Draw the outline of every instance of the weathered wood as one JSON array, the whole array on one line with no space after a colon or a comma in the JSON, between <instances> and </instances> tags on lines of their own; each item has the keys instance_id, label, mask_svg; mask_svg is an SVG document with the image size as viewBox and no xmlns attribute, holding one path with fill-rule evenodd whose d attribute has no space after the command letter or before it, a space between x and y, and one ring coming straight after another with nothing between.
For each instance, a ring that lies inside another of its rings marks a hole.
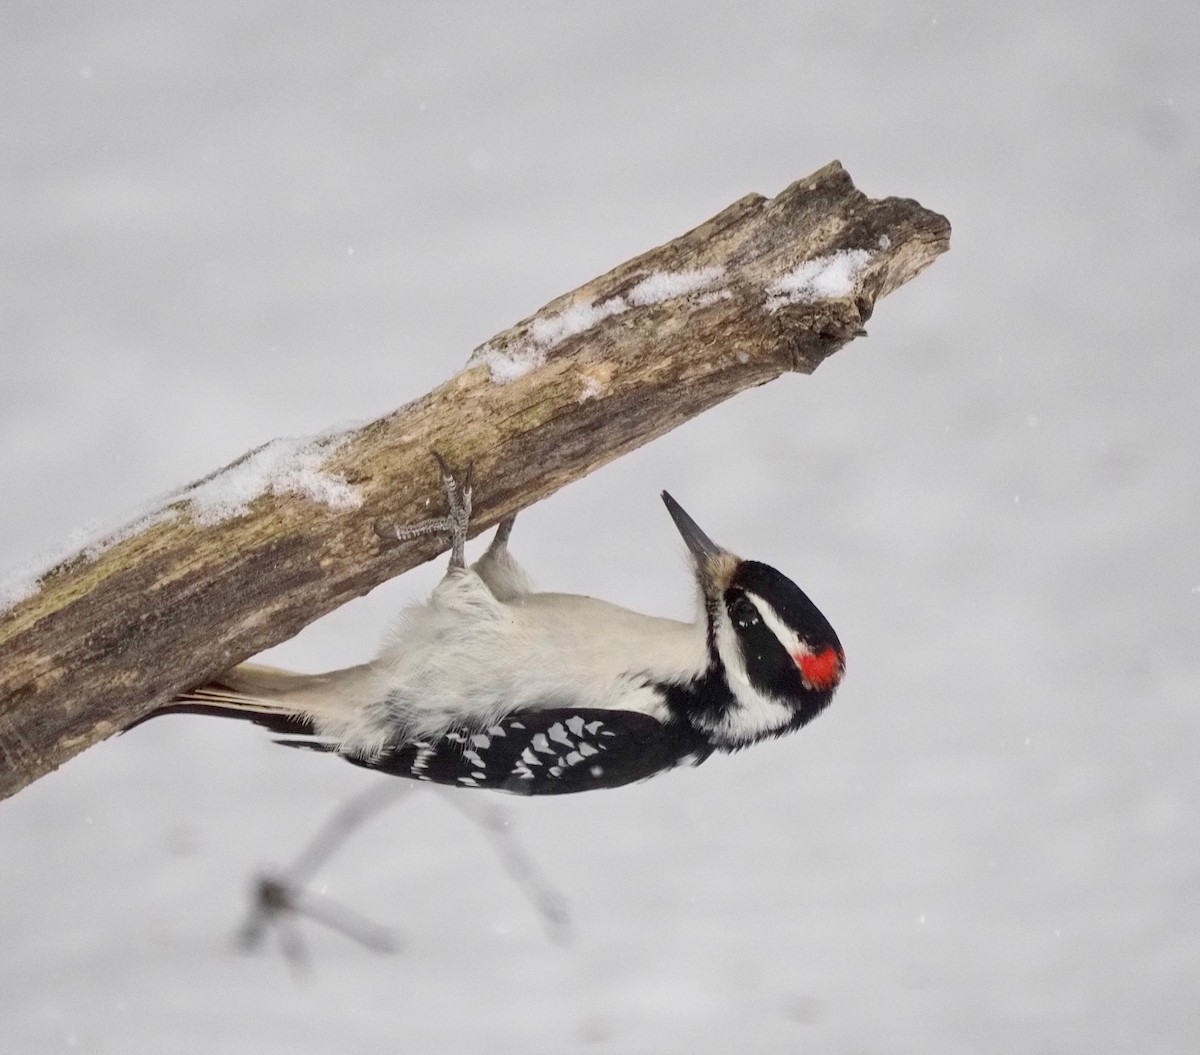
<instances>
[{"instance_id":1,"label":"weathered wood","mask_svg":"<svg viewBox=\"0 0 1200 1055\"><path fill-rule=\"evenodd\" d=\"M736 393L793 370L808 373L861 331L877 300L913 277L949 247L949 222L908 199L868 200L836 161L772 199L748 195L696 229L559 298L477 350L467 368L430 393L372 423L313 445L297 480L274 476L240 513L205 507L195 485L139 524L46 573L33 593L0 615L0 797L7 796L87 747L218 672L293 635L321 615L441 551L445 541L429 537L387 546L372 529L378 522L418 522L440 507L432 449L455 465L476 464L475 532L491 525ZM206 480L217 489L235 472L279 454L272 448L252 453ZM810 274L793 270L808 260Z\"/></svg>"}]
</instances>

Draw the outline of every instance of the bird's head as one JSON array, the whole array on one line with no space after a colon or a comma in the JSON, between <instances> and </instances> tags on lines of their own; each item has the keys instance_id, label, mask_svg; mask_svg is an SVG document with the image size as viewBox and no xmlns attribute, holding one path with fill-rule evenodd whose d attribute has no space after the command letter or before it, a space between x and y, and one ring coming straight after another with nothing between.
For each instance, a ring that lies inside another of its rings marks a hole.
<instances>
[{"instance_id":1,"label":"bird's head","mask_svg":"<svg viewBox=\"0 0 1200 1055\"><path fill-rule=\"evenodd\" d=\"M663 492L663 499L694 560L697 579L703 595L708 627L710 662L729 687L723 701L711 693L689 719L718 746L729 751L796 730L818 715L829 703L845 671L845 655L839 640L828 620L798 586L777 570L760 562L744 560L714 543L668 493Z\"/></svg>"}]
</instances>

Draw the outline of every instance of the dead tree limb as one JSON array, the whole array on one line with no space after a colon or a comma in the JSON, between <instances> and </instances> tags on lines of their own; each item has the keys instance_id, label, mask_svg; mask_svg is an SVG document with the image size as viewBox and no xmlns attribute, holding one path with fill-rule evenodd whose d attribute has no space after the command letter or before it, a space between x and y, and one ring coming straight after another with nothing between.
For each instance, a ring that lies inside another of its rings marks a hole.
<instances>
[{"instance_id":1,"label":"dead tree limb","mask_svg":"<svg viewBox=\"0 0 1200 1055\"><path fill-rule=\"evenodd\" d=\"M0 798L13 792L183 691L293 634L337 606L437 554L443 542L428 537L386 546L373 529L376 523L424 520L439 491L431 450L441 451L453 465L476 464L475 532L484 529L748 387L760 385L787 371L809 372L863 330L877 300L911 279L949 247L948 221L908 199L868 199L836 161L770 199L748 195L694 230L564 295L476 350L466 368L437 389L363 428L296 441L275 441L146 511L135 522L15 585L0 600Z\"/></svg>"}]
</instances>

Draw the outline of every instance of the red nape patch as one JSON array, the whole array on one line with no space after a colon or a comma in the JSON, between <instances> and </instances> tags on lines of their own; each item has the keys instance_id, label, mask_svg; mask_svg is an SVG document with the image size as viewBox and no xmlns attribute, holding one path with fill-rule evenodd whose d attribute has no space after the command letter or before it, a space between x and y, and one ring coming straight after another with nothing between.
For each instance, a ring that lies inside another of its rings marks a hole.
<instances>
[{"instance_id":1,"label":"red nape patch","mask_svg":"<svg viewBox=\"0 0 1200 1055\"><path fill-rule=\"evenodd\" d=\"M836 649L829 647L815 654L801 654L794 657L806 682L815 688L823 690L834 688L840 681L844 672L844 658Z\"/></svg>"}]
</instances>

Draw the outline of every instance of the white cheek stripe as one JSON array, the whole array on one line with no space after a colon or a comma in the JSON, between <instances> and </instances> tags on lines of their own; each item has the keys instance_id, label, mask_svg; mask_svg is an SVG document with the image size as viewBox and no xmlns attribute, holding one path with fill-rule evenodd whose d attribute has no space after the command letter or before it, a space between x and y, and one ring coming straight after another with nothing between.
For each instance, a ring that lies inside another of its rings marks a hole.
<instances>
[{"instance_id":1,"label":"white cheek stripe","mask_svg":"<svg viewBox=\"0 0 1200 1055\"><path fill-rule=\"evenodd\" d=\"M770 696L760 693L750 682L741 654L738 638L724 611L720 609L717 614L716 639L718 651L725 668L726 679L736 702L720 719L708 726L708 731L740 744L748 744L789 724L793 716L791 708Z\"/></svg>"},{"instance_id":2,"label":"white cheek stripe","mask_svg":"<svg viewBox=\"0 0 1200 1055\"><path fill-rule=\"evenodd\" d=\"M746 591L746 595L757 609L764 623L772 632L790 655L794 658L800 655L811 655L812 651L806 642L802 641L794 630L787 626L770 603L752 592Z\"/></svg>"}]
</instances>

